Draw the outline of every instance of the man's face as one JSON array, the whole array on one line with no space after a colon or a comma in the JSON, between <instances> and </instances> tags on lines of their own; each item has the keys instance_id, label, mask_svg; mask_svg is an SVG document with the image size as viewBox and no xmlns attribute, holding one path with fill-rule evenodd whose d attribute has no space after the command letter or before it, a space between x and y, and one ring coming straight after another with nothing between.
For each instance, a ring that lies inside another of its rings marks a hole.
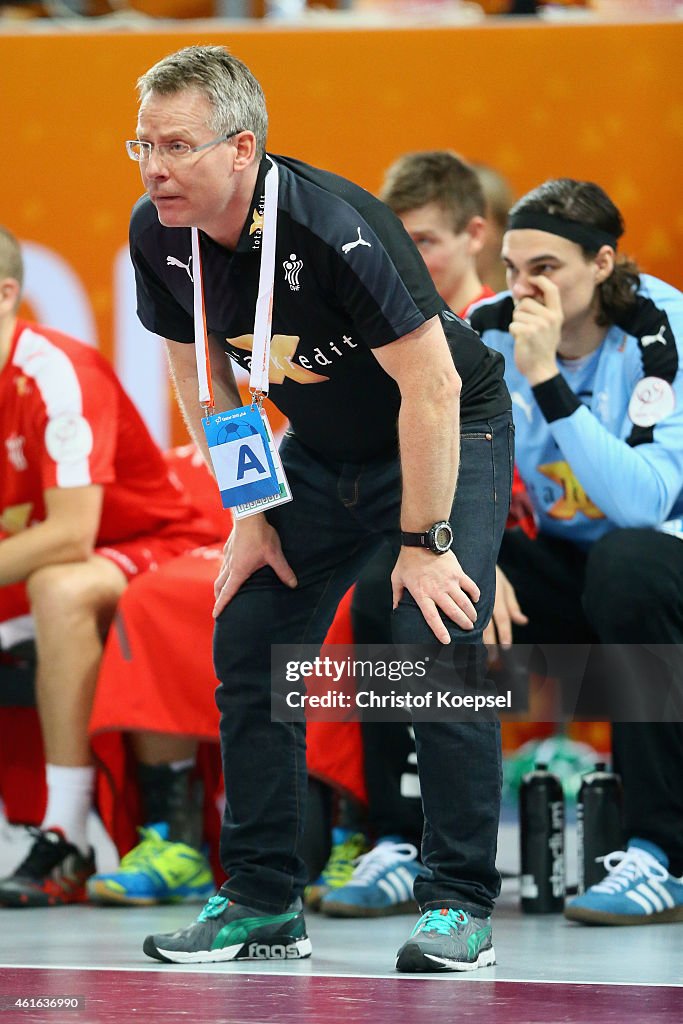
<instances>
[{"instance_id":1,"label":"man's face","mask_svg":"<svg viewBox=\"0 0 683 1024\"><path fill-rule=\"evenodd\" d=\"M438 203L434 202L399 214L401 221L415 243L422 256L436 288L445 301L449 302L451 296L456 294L471 264L471 250L472 240L468 231L456 232L449 226L449 216Z\"/></svg>"},{"instance_id":2,"label":"man's face","mask_svg":"<svg viewBox=\"0 0 683 1024\"><path fill-rule=\"evenodd\" d=\"M507 231L503 239L502 256L506 269L507 283L516 304L526 297L532 297L543 304L543 293L529 278L542 275L553 281L558 288L564 316L565 328L595 314L597 307L597 284L600 277L599 269L595 260L586 258L580 246L565 238L535 229L517 229Z\"/></svg>"},{"instance_id":3,"label":"man's face","mask_svg":"<svg viewBox=\"0 0 683 1024\"><path fill-rule=\"evenodd\" d=\"M167 227L198 226L212 234L211 228L223 219L235 190L233 171L235 149L232 141L220 143L198 153L192 153L172 161L153 149L149 161L141 162L140 169L144 185L157 210L160 222ZM210 141L218 134L208 126L212 111L208 100L196 89L190 88L168 96L151 93L139 108L137 138L155 145L180 141L194 147Z\"/></svg>"}]
</instances>

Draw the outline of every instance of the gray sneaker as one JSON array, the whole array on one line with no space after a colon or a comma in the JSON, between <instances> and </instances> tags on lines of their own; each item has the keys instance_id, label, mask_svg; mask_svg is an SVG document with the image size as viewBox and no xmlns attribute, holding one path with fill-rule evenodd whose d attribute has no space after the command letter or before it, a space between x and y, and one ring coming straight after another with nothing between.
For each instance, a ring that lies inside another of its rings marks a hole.
<instances>
[{"instance_id":1,"label":"gray sneaker","mask_svg":"<svg viewBox=\"0 0 683 1024\"><path fill-rule=\"evenodd\" d=\"M235 903L219 894L210 899L194 923L171 934L148 935L142 949L148 956L164 962L179 963L203 963L250 959L297 959L310 957L312 949L307 933L300 899L294 902L282 914L272 914Z\"/></svg>"},{"instance_id":2,"label":"gray sneaker","mask_svg":"<svg viewBox=\"0 0 683 1024\"><path fill-rule=\"evenodd\" d=\"M491 966L496 963L495 954L492 944L492 930L489 918L480 918L472 916L463 910L445 908L428 911L421 917L407 941L398 952L395 966L398 971L411 972L471 971L481 967Z\"/></svg>"}]
</instances>

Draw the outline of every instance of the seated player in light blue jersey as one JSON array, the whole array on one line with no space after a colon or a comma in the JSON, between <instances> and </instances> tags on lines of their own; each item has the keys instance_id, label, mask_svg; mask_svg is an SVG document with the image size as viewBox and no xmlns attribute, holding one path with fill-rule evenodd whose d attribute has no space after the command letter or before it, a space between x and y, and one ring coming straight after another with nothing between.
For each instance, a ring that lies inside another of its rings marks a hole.
<instances>
[{"instance_id":1,"label":"seated player in light blue jersey","mask_svg":"<svg viewBox=\"0 0 683 1024\"><path fill-rule=\"evenodd\" d=\"M496 604L489 642L533 644L547 656L549 674L563 676L554 645L562 645L563 657L593 643L585 677L589 700L602 688L617 687L623 702L608 696L615 767L624 780L624 848L606 857L607 877L567 904L566 917L587 923L637 924L683 920L683 724L667 702L682 684L683 598L683 293L640 270L616 250L625 226L619 211L600 186L563 178L546 182L519 200L511 210L502 250L510 290L476 306L470 320L486 344L506 356L505 378L512 396L516 433L516 461L534 503L540 534L534 542L518 529L505 533L498 564Z\"/></svg>"}]
</instances>

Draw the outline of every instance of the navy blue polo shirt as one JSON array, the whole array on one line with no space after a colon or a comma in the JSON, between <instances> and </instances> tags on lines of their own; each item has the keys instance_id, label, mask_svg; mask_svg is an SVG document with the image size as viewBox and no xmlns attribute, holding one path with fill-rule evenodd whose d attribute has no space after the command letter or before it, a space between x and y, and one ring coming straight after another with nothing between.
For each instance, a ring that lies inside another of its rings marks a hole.
<instances>
[{"instance_id":1,"label":"navy blue polo shirt","mask_svg":"<svg viewBox=\"0 0 683 1024\"><path fill-rule=\"evenodd\" d=\"M316 453L335 460L356 462L396 453L400 394L396 382L383 370L371 351L397 340L439 314L462 382L461 418L463 422L496 416L510 407L503 379L503 359L483 345L476 333L447 308L436 291L421 256L398 219L379 199L345 179L287 157L273 156L280 168L269 397L288 419L296 436ZM147 329L173 341L194 343L191 229L162 227L150 198L145 196L134 206L130 227L130 252L135 270L139 318ZM269 157L262 158L250 210L235 251L230 251L200 232L207 329L219 338L233 361L248 370L250 366L255 305L258 291L264 186Z\"/></svg>"}]
</instances>

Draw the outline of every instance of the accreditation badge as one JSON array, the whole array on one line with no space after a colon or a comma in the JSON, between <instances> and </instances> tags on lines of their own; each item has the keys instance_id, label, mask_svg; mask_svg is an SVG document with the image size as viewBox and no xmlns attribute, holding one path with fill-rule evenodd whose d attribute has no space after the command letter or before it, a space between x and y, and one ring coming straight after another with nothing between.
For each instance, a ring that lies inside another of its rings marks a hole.
<instances>
[{"instance_id":1,"label":"accreditation badge","mask_svg":"<svg viewBox=\"0 0 683 1024\"><path fill-rule=\"evenodd\" d=\"M273 460L278 486L278 492L267 497L256 499L247 503L238 505L233 508L233 515L235 519L241 519L260 512L264 512L277 505L283 504L292 500L292 493L286 477L285 471L275 442L265 409L260 405L260 412L263 428L266 434L269 451Z\"/></svg>"},{"instance_id":2,"label":"accreditation badge","mask_svg":"<svg viewBox=\"0 0 683 1024\"><path fill-rule=\"evenodd\" d=\"M256 406L250 405L226 412L212 415L201 419L221 497L223 507L228 508L262 501L281 493L268 436L264 427L261 412Z\"/></svg>"}]
</instances>

